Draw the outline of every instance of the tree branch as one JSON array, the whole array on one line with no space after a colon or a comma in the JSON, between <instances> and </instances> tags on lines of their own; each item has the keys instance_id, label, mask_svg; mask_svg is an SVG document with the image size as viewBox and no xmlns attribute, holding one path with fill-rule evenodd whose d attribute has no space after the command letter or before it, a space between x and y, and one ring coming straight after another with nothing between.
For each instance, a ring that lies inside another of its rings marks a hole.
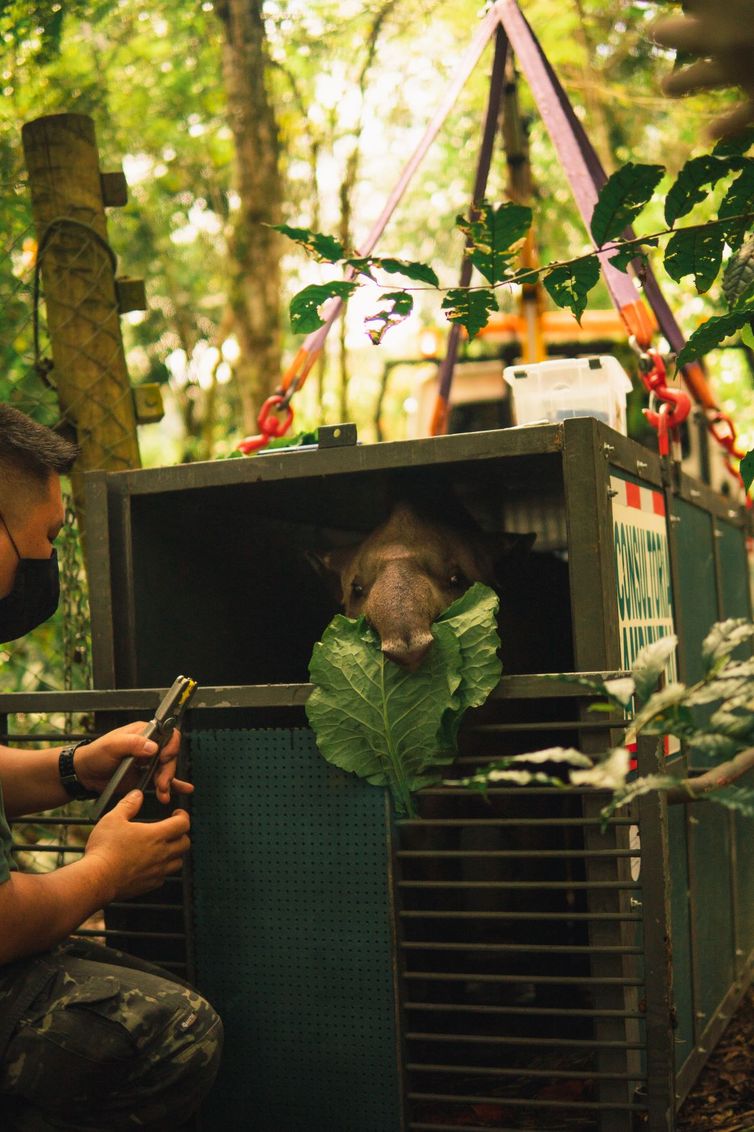
<instances>
[{"instance_id":1,"label":"tree branch","mask_svg":"<svg viewBox=\"0 0 754 1132\"><path fill-rule=\"evenodd\" d=\"M748 748L727 762L711 768L699 776L680 780L678 786L667 791L666 796L669 805L682 804L704 800L706 795L735 781L754 766L754 748Z\"/></svg>"}]
</instances>

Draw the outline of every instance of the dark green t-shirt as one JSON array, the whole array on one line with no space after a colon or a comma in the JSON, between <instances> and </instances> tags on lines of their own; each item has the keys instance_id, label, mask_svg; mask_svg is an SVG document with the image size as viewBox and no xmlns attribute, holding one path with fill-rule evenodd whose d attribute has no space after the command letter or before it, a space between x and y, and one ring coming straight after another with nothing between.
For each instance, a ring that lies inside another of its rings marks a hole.
<instances>
[{"instance_id":1,"label":"dark green t-shirt","mask_svg":"<svg viewBox=\"0 0 754 1132\"><path fill-rule=\"evenodd\" d=\"M11 832L6 818L3 801L2 791L2 787L0 784L0 883L4 883L9 879L10 871L15 869L16 867L11 854Z\"/></svg>"}]
</instances>

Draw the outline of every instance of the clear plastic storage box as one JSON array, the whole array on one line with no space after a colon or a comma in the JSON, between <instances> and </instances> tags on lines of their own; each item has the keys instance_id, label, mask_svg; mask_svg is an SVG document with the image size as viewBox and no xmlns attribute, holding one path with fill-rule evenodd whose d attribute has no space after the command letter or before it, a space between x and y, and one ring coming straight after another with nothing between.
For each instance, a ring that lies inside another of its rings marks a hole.
<instances>
[{"instance_id":1,"label":"clear plastic storage box","mask_svg":"<svg viewBox=\"0 0 754 1132\"><path fill-rule=\"evenodd\" d=\"M516 421L520 426L542 421L556 422L575 417L592 416L608 424L619 432L626 433L626 397L632 387L631 380L621 365L614 357L608 355L569 359L556 359L538 363L510 366L505 368L503 376L512 389Z\"/></svg>"}]
</instances>

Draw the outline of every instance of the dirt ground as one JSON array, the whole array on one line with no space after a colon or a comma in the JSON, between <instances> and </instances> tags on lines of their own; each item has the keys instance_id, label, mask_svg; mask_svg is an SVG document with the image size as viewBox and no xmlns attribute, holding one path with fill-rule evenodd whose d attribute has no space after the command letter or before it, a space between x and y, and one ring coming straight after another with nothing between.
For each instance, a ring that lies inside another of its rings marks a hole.
<instances>
[{"instance_id":1,"label":"dirt ground","mask_svg":"<svg viewBox=\"0 0 754 1132\"><path fill-rule=\"evenodd\" d=\"M676 1132L754 1132L754 988L746 996L678 1114Z\"/></svg>"}]
</instances>

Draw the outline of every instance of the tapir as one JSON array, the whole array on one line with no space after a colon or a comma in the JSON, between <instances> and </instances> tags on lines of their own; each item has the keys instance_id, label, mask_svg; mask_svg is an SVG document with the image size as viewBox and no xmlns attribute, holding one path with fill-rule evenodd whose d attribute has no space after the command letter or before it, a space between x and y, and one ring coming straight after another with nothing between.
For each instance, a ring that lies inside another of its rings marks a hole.
<instances>
[{"instance_id":1,"label":"tapir","mask_svg":"<svg viewBox=\"0 0 754 1132\"><path fill-rule=\"evenodd\" d=\"M382 652L392 661L412 671L421 664L432 644L431 623L474 582L480 581L499 590L501 597L502 658L507 671L563 671L563 642L562 623L567 614L567 565L551 556L529 554L535 535L487 534L470 522L451 525L421 512L412 502L397 501L387 519L356 546L334 549L321 556L320 562L338 578L340 602L347 617L364 616L380 637Z\"/></svg>"}]
</instances>

